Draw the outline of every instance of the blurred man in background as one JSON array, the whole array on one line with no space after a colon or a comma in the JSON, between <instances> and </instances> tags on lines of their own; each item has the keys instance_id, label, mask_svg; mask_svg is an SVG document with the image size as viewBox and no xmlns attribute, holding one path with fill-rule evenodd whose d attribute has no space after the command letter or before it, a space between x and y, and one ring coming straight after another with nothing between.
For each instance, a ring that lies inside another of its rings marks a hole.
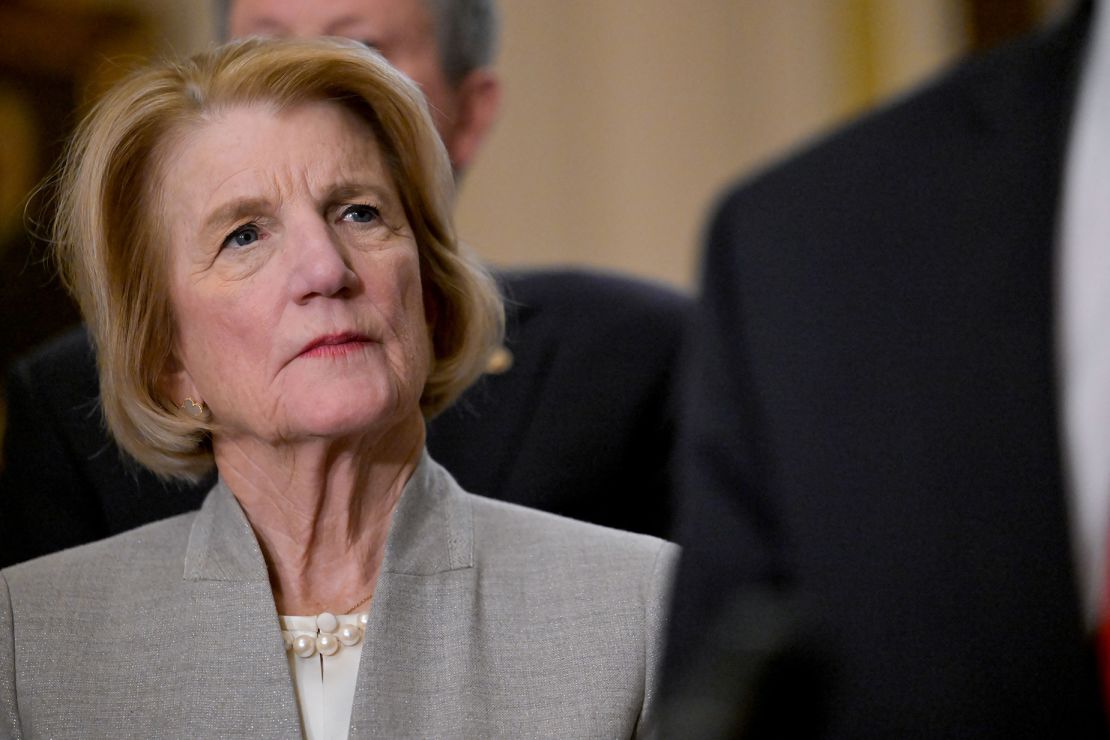
<instances>
[{"instance_id":1,"label":"blurred man in background","mask_svg":"<svg viewBox=\"0 0 1110 740\"><path fill-rule=\"evenodd\" d=\"M682 416L679 543L685 546L676 593L669 658L675 737L712 715L718 734L753 727L774 738L807 717L806 736L845 738L1101 738L1105 732L1093 644L1107 613L1107 530L1110 499L1110 52L1110 7L1080 2L1071 18L1029 39L960 66L925 88L854 124L729 192L711 222ZM753 702L752 687L761 692L760 662L772 687Z\"/></svg>"},{"instance_id":2,"label":"blurred man in background","mask_svg":"<svg viewBox=\"0 0 1110 740\"><path fill-rule=\"evenodd\" d=\"M497 46L497 20L493 3L470 0L338 0L318 4L304 0L225 0L221 5L230 37L241 38L254 35L284 37L336 36L357 40L379 51L391 64L417 83L425 95L455 171L460 174L470 165L498 116L501 90L500 81L493 67Z\"/></svg>"},{"instance_id":3,"label":"blurred man in background","mask_svg":"<svg viewBox=\"0 0 1110 740\"><path fill-rule=\"evenodd\" d=\"M504 350L491 358L489 372L456 405L428 424L428 450L470 491L606 525L665 536L670 522L670 453L673 439L672 376L688 302L682 295L643 282L582 271L496 272L507 303L508 336ZM107 436L98 413L95 355L82 328L49 344L13 365L7 387L9 407L3 470L0 475L0 565L100 538L197 507L213 480L188 489L171 488L125 459ZM235 37L258 34L280 36L341 35L374 47L424 90L458 177L471 164L497 116L501 90L493 65L498 24L492 0L338 0L326 3L286 0L233 0L224 6L228 32Z\"/></svg>"}]
</instances>

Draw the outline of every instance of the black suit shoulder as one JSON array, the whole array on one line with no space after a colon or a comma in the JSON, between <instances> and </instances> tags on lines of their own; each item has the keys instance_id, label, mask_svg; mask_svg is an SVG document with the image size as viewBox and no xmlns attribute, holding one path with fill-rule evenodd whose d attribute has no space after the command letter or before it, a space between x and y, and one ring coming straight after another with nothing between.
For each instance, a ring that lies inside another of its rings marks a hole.
<instances>
[{"instance_id":1,"label":"black suit shoulder","mask_svg":"<svg viewBox=\"0 0 1110 740\"><path fill-rule=\"evenodd\" d=\"M507 345L520 351L591 355L588 363L580 369L580 378L585 379L592 373L606 373L616 369L635 375L666 376L666 368L676 360L692 303L688 296L657 283L611 274L581 270L565 269L524 271L502 274L501 282L507 305L508 327Z\"/></svg>"},{"instance_id":2,"label":"black suit shoulder","mask_svg":"<svg viewBox=\"0 0 1110 740\"><path fill-rule=\"evenodd\" d=\"M510 305L537 305L549 308L557 307L583 313L605 308L626 315L673 319L684 314L690 303L689 297L683 293L660 283L608 272L571 268L553 269L509 270L497 273L497 279Z\"/></svg>"},{"instance_id":3,"label":"black suit shoulder","mask_svg":"<svg viewBox=\"0 0 1110 740\"><path fill-rule=\"evenodd\" d=\"M1054 417L1054 251L1068 123L1086 24L1081 20L959 66L909 96L817 142L756 177L739 183L720 201L707 233L699 330L706 332L702 346L731 339L717 350L738 367L746 425L761 425L760 434L777 432L763 421L787 408L797 419L819 413L829 422L842 412L876 434L879 449L891 444L881 424L914 416L924 428L921 441L940 440L944 431L1003 429L1002 440L1024 432L1033 437L1014 441L1013 449L1050 448ZM1055 453L1043 459L1049 468L1057 463ZM769 456L749 450L752 459L766 460Z\"/></svg>"},{"instance_id":4,"label":"black suit shoulder","mask_svg":"<svg viewBox=\"0 0 1110 740\"><path fill-rule=\"evenodd\" d=\"M674 374L691 305L689 298L674 290L648 281L584 270L557 269L502 272L497 276L506 300L507 340L513 363L506 372L484 376L455 406L430 423L429 450L467 489L477 493L608 526L661 536L669 534L671 477L670 460L674 434Z\"/></svg>"},{"instance_id":5,"label":"black suit shoulder","mask_svg":"<svg viewBox=\"0 0 1110 740\"><path fill-rule=\"evenodd\" d=\"M5 512L0 522L0 564L9 564L95 540L195 508L212 482L210 478L197 485L167 483L124 456L106 431L98 402L99 392L95 353L82 326L49 341L11 364L6 387L8 414L4 444L4 465L0 473L0 506Z\"/></svg>"},{"instance_id":6,"label":"black suit shoulder","mask_svg":"<svg viewBox=\"0 0 1110 740\"><path fill-rule=\"evenodd\" d=\"M83 332L66 335L30 355L16 360L9 369L5 393L7 412L3 467L0 471L0 505L5 513L0 518L0 565L7 565L56 549L72 546L100 536L106 529L105 517L95 497L87 496L88 481L73 461L89 453L86 445L68 438L67 429L88 419L98 419L95 366L85 360Z\"/></svg>"},{"instance_id":7,"label":"black suit shoulder","mask_svg":"<svg viewBox=\"0 0 1110 740\"><path fill-rule=\"evenodd\" d=\"M855 234L877 225L885 232L904 225L898 218L919 207L929 214L965 200L969 206L982 205L985 196L976 189L986 181L1003 188L1044 175L1046 165L1059 175L1087 30L1087 10L1065 24L956 65L934 79L857 120L820 137L763 170L741 180L724 194L715 210L719 217L758 236L762 224L775 227L774 238L794 237L812 242L824 227ZM1029 163L1043 164L1029 172ZM998 153L1012 155L999 162ZM1037 203L1041 194L1029 195Z\"/></svg>"}]
</instances>

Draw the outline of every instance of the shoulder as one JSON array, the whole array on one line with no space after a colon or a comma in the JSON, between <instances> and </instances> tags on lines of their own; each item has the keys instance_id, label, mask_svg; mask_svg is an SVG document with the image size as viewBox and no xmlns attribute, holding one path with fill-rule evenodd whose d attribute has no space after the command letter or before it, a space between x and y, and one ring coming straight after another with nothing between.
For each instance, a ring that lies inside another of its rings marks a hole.
<instances>
[{"instance_id":1,"label":"shoulder","mask_svg":"<svg viewBox=\"0 0 1110 740\"><path fill-rule=\"evenodd\" d=\"M580 317L589 317L595 322L621 321L648 316L665 320L682 319L691 301L688 296L662 283L601 271L565 268L510 271L498 272L496 276L510 309L517 307L559 314L569 320Z\"/></svg>"},{"instance_id":2,"label":"shoulder","mask_svg":"<svg viewBox=\"0 0 1110 740\"><path fill-rule=\"evenodd\" d=\"M692 304L690 297L672 288L654 282L603 272L572 269L547 269L498 273L497 278L505 297L507 320L507 345L526 366L537 365L533 370L549 374L555 358L563 361L562 368L577 373L592 368L595 375L605 373L599 368L622 369L623 374L652 375L669 366L681 345Z\"/></svg>"},{"instance_id":3,"label":"shoulder","mask_svg":"<svg viewBox=\"0 0 1110 740\"><path fill-rule=\"evenodd\" d=\"M95 353L88 333L83 324L45 342L14 361L13 365L28 373L52 375L65 374L95 370Z\"/></svg>"},{"instance_id":4,"label":"shoulder","mask_svg":"<svg viewBox=\"0 0 1110 740\"><path fill-rule=\"evenodd\" d=\"M122 605L137 598L147 598L160 584L180 582L190 530L196 513L192 512L143 526L109 538L34 559L3 570L14 604L25 602L42 605L41 610L56 611L63 604L90 603Z\"/></svg>"},{"instance_id":5,"label":"shoulder","mask_svg":"<svg viewBox=\"0 0 1110 740\"><path fill-rule=\"evenodd\" d=\"M869 206L879 219L885 207L913 199L918 206L956 195L971 172L998 172L997 146L1004 146L1014 157L1029 157L1062 146L1088 21L1083 11L1066 23L957 64L913 90L829 134L807 143L791 154L735 184L717 204L718 219L726 218L725 227L748 233L767 220L781 231L793 220L796 230L820 231L821 226L796 220L812 218L834 226L859 216L855 211L846 218L841 209L847 204Z\"/></svg>"},{"instance_id":6,"label":"shoulder","mask_svg":"<svg viewBox=\"0 0 1110 740\"><path fill-rule=\"evenodd\" d=\"M64 403L73 402L74 407L94 401L98 393L98 385L95 354L87 332L84 326L80 326L46 342L14 361L10 369L9 385L35 389L35 394L42 394L48 400L60 399Z\"/></svg>"},{"instance_id":7,"label":"shoulder","mask_svg":"<svg viewBox=\"0 0 1110 740\"><path fill-rule=\"evenodd\" d=\"M588 576L591 580L579 582L580 588L605 590L621 582L645 586L656 580L667 581L679 552L677 545L655 537L608 528L504 502L465 493L472 506L476 547L475 557L478 565L493 566L536 575L561 573L571 582Z\"/></svg>"}]
</instances>

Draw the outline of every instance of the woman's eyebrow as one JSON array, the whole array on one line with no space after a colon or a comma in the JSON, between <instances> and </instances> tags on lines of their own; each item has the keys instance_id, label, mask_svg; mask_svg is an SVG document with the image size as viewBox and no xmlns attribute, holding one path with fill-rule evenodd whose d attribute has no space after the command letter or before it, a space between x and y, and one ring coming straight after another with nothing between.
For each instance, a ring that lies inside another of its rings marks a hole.
<instances>
[{"instance_id":1,"label":"woman's eyebrow","mask_svg":"<svg viewBox=\"0 0 1110 740\"><path fill-rule=\"evenodd\" d=\"M371 195L381 200L389 200L391 191L388 187L375 183L349 181L337 183L330 188L328 193L331 200L341 200L354 199Z\"/></svg>"},{"instance_id":2,"label":"woman's eyebrow","mask_svg":"<svg viewBox=\"0 0 1110 740\"><path fill-rule=\"evenodd\" d=\"M247 197L243 198L237 198L218 207L206 218L202 226L203 232L227 226L248 216L254 216L266 210L269 206L269 201L260 198Z\"/></svg>"},{"instance_id":3,"label":"woman's eyebrow","mask_svg":"<svg viewBox=\"0 0 1110 740\"><path fill-rule=\"evenodd\" d=\"M271 202L265 198L251 197L243 197L234 199L219 206L206 217L202 225L202 232L220 230L245 218L269 211L272 207ZM390 201L391 188L379 183L352 181L337 182L327 190L328 200L337 201L362 198L371 195L382 201Z\"/></svg>"}]
</instances>

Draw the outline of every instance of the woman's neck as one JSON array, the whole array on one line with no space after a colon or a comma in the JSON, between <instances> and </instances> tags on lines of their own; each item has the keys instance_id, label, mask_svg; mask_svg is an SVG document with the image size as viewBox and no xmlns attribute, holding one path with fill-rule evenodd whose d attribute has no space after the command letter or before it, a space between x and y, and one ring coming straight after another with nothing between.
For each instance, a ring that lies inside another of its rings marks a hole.
<instances>
[{"instance_id":1,"label":"woman's neck","mask_svg":"<svg viewBox=\"0 0 1110 740\"><path fill-rule=\"evenodd\" d=\"M249 439L214 439L214 451L220 475L234 493L257 536L267 564L278 612L290 615L310 615L325 611L340 613L365 609L372 595L383 560L393 512L405 486L420 459L424 441L424 422L418 413L380 435L349 440L316 440L276 446Z\"/></svg>"}]
</instances>

